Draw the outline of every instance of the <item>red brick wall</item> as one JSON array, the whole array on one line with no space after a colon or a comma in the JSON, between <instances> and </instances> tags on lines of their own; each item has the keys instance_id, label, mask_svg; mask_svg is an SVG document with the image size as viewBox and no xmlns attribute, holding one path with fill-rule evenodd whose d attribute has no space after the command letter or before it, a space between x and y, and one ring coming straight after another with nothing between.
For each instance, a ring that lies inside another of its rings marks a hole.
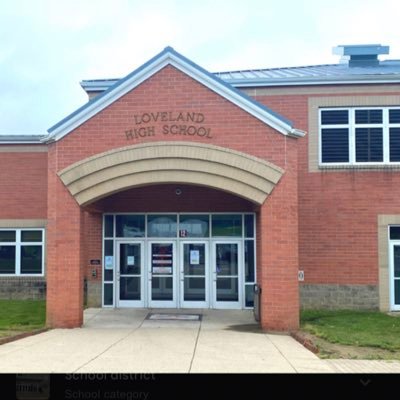
<instances>
[{"instance_id":1,"label":"red brick wall","mask_svg":"<svg viewBox=\"0 0 400 400\"><path fill-rule=\"evenodd\" d=\"M83 262L85 266L84 276L91 281L101 283L102 277L102 224L103 218L102 213L92 212L84 212L84 247ZM89 260L100 260L100 265L91 265ZM96 271L96 276L91 275L93 271Z\"/></svg>"},{"instance_id":2,"label":"red brick wall","mask_svg":"<svg viewBox=\"0 0 400 400\"><path fill-rule=\"evenodd\" d=\"M400 173L396 171L364 171L360 170L308 172L308 135L303 139L298 141L299 149L299 268L305 270L305 283L370 284L378 284L377 214L400 214L400 204L397 200L400 196ZM277 96L258 96L258 100L290 119L296 128L308 130L308 99L310 95L281 95ZM375 96L384 94L370 93L362 96ZM329 93L329 87L325 87L326 93ZM327 96L319 94L315 97Z\"/></svg>"},{"instance_id":3,"label":"red brick wall","mask_svg":"<svg viewBox=\"0 0 400 400\"><path fill-rule=\"evenodd\" d=\"M298 327L297 240L297 204L297 140L284 136L172 67L166 67L135 89L83 124L61 140L51 145L52 160L49 172L49 234L53 239L48 243L55 246L49 256L49 269L53 269L47 282L50 289L48 323L54 326L78 326L80 311L76 301L80 287L76 280L83 280L82 268L90 274L89 259L100 254L98 239L101 235L98 215L85 215L83 224L71 199L66 200L66 192L60 186L60 181L55 173L77 161L106 150L144 142L178 140L203 142L244 152L276 164L286 170L283 179L267 201L258 224L264 245L261 270L272 269L260 277L265 288L265 302L263 299L263 327L267 329L292 329ZM176 185L164 185L159 187L147 187L127 191L101 200L86 209L92 213L107 211L170 211L175 212L206 211L254 211L254 206L246 201L215 190L180 184L182 195L178 197L174 193ZM165 135L161 132L163 123L157 122L149 124L159 133L154 136L127 141L125 131L135 127L134 115L158 111L202 113L206 117L202 125L211 130L212 138ZM66 284L61 275L54 273L65 265L66 271L74 271ZM83 255L81 236L85 238L86 251ZM61 304L73 304L67 313ZM76 255L68 260L71 250ZM75 233L71 220L76 222ZM71 222L67 218L70 213Z\"/></svg>"},{"instance_id":4,"label":"red brick wall","mask_svg":"<svg viewBox=\"0 0 400 400\"><path fill-rule=\"evenodd\" d=\"M39 152L11 152L13 153L0 152L0 219L46 219L47 215L47 153Z\"/></svg>"},{"instance_id":5,"label":"red brick wall","mask_svg":"<svg viewBox=\"0 0 400 400\"><path fill-rule=\"evenodd\" d=\"M285 137L239 108L173 67L167 66L156 74L98 114L57 142L58 152L58 165L59 171L75 162L95 154L111 149L145 142L186 140L206 143L238 150L267 160L281 167L285 168ZM212 139L208 138L163 134L162 127L166 122L150 123L144 126L154 126L158 135L132 140L127 140L125 131L142 125L135 125L134 115L159 111L176 112L195 112L204 114L206 120L201 124L211 129Z\"/></svg>"},{"instance_id":6,"label":"red brick wall","mask_svg":"<svg viewBox=\"0 0 400 400\"><path fill-rule=\"evenodd\" d=\"M83 212L56 174L57 166L57 153L56 144L49 145L48 182L47 259L47 301L46 305L47 319L47 325L51 327L62 327L69 328L81 326L83 319L83 293L84 251L85 241Z\"/></svg>"},{"instance_id":7,"label":"red brick wall","mask_svg":"<svg viewBox=\"0 0 400 400\"><path fill-rule=\"evenodd\" d=\"M257 220L257 258L259 265L257 272L257 280L261 285L262 290L261 297L261 311L262 315L261 324L264 329L270 329L284 331L297 329L299 325L299 317L298 258L298 206L297 193L298 189L297 172L297 139L287 139L287 168L285 174L261 208Z\"/></svg>"}]
</instances>

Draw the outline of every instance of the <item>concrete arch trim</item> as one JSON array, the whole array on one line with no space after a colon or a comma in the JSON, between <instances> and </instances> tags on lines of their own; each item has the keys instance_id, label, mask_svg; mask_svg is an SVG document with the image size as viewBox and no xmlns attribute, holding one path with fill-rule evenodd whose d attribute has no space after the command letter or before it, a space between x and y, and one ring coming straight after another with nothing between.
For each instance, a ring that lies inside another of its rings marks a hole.
<instances>
[{"instance_id":1,"label":"concrete arch trim","mask_svg":"<svg viewBox=\"0 0 400 400\"><path fill-rule=\"evenodd\" d=\"M104 152L77 162L59 172L59 177L80 205L88 204L100 198L116 192L138 186L161 183L185 183L201 185L223 190L247 199L257 204L262 204L279 181L284 171L273 164L245 153L208 144L180 142L155 142L130 146Z\"/></svg>"}]
</instances>

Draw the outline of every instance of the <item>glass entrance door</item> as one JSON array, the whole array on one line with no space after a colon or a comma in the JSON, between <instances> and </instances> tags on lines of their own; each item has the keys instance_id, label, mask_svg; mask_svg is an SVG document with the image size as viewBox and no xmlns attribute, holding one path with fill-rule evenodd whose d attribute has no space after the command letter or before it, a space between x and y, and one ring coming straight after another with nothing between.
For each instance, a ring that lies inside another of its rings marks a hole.
<instances>
[{"instance_id":1,"label":"glass entrance door","mask_svg":"<svg viewBox=\"0 0 400 400\"><path fill-rule=\"evenodd\" d=\"M144 298L143 291L144 287L143 282L143 242L129 242L117 242L117 297L118 307L144 307Z\"/></svg>"},{"instance_id":2,"label":"glass entrance door","mask_svg":"<svg viewBox=\"0 0 400 400\"><path fill-rule=\"evenodd\" d=\"M391 243L390 247L391 281L391 310L400 310L400 241L395 243Z\"/></svg>"},{"instance_id":3,"label":"glass entrance door","mask_svg":"<svg viewBox=\"0 0 400 400\"><path fill-rule=\"evenodd\" d=\"M240 241L221 241L213 243L213 308L241 308L242 301L241 300L242 295L239 289L241 286L240 265L242 262Z\"/></svg>"},{"instance_id":4,"label":"glass entrance door","mask_svg":"<svg viewBox=\"0 0 400 400\"><path fill-rule=\"evenodd\" d=\"M176 270L177 266L176 257L176 247L175 242L169 241L154 241L149 243L149 256L148 265L149 287L148 291L149 295L149 307L169 307L173 308L177 307L176 280Z\"/></svg>"},{"instance_id":5,"label":"glass entrance door","mask_svg":"<svg viewBox=\"0 0 400 400\"><path fill-rule=\"evenodd\" d=\"M181 258L180 283L180 305L184 308L209 308L208 279L208 244L204 242L181 242L180 254Z\"/></svg>"}]
</instances>

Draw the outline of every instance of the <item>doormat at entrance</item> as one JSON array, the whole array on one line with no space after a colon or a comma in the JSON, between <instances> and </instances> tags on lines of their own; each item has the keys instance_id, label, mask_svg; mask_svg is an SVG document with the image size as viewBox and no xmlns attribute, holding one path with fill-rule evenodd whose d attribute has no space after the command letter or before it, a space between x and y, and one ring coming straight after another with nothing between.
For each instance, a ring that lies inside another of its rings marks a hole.
<instances>
[{"instance_id":1,"label":"doormat at entrance","mask_svg":"<svg viewBox=\"0 0 400 400\"><path fill-rule=\"evenodd\" d=\"M193 321L200 321L201 319L201 314L185 314L157 313L149 313L146 318L146 319L151 320L174 320Z\"/></svg>"}]
</instances>

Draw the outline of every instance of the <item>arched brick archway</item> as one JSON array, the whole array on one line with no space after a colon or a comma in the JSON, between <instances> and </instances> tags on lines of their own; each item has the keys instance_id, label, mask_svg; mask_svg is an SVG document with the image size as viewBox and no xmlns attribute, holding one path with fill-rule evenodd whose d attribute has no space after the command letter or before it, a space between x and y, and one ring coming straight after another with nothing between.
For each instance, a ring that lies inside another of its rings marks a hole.
<instances>
[{"instance_id":1,"label":"arched brick archway","mask_svg":"<svg viewBox=\"0 0 400 400\"><path fill-rule=\"evenodd\" d=\"M225 191L247 199L258 205L262 205L280 179L284 171L280 168L268 162L244 153L208 144L181 142L154 142L115 149L80 161L59 172L59 176L79 205L85 205L116 192L139 186L167 183L184 183L210 187Z\"/></svg>"}]
</instances>

